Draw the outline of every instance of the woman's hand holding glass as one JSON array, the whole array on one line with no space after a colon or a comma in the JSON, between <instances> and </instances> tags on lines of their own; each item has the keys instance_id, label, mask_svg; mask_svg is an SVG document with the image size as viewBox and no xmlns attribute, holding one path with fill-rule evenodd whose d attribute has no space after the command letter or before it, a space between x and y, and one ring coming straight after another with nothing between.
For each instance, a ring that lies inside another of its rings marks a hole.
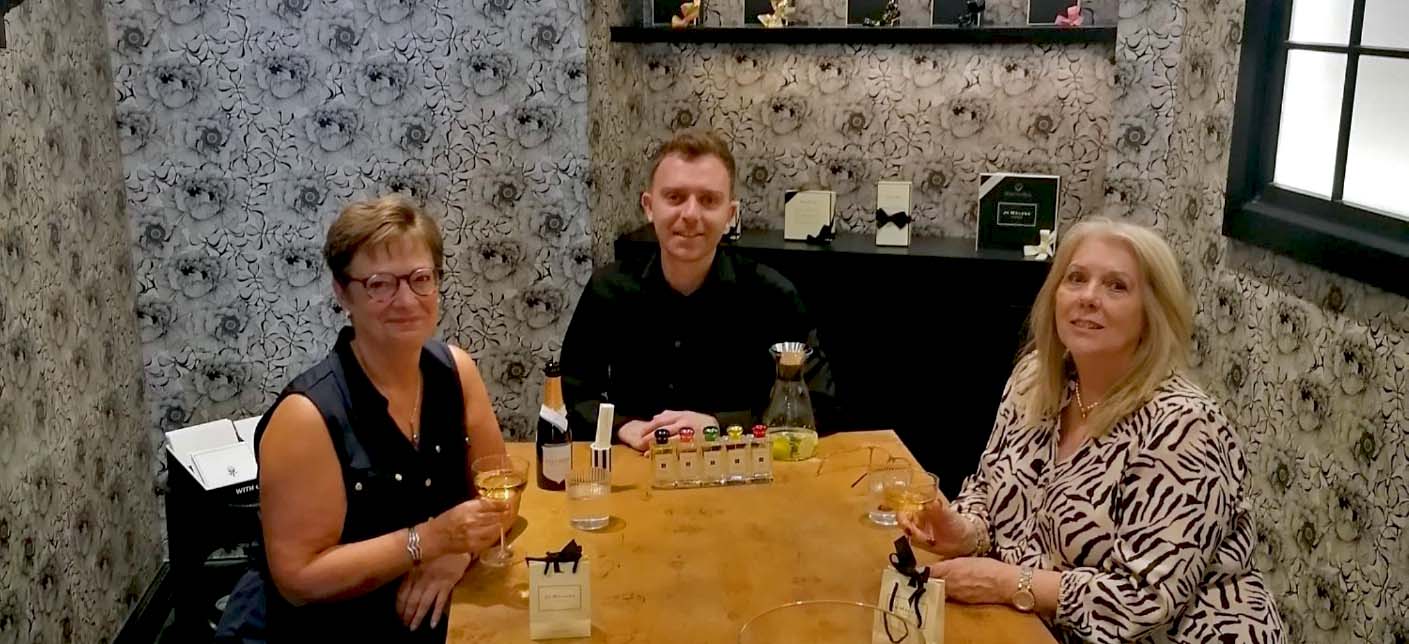
<instances>
[{"instance_id":1,"label":"woman's hand holding glass","mask_svg":"<svg viewBox=\"0 0 1409 644\"><path fill-rule=\"evenodd\" d=\"M974 537L971 533L971 523L953 509L941 492L937 500L927 504L916 513L902 513L898 515L898 520L904 532L914 545L947 558L969 555L974 547Z\"/></svg>"},{"instance_id":2,"label":"woman's hand holding glass","mask_svg":"<svg viewBox=\"0 0 1409 644\"><path fill-rule=\"evenodd\" d=\"M446 554L474 554L482 552L499 540L501 527L510 519L512 507L508 502L481 497L458 504L426 522L421 533L422 547L427 559Z\"/></svg>"}]
</instances>

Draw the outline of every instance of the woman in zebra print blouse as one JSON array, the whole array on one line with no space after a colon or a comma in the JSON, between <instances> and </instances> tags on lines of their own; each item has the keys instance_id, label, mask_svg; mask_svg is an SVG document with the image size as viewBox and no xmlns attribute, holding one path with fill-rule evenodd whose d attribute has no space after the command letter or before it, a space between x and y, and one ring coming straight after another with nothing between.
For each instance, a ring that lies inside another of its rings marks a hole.
<instances>
[{"instance_id":1,"label":"woman in zebra print blouse","mask_svg":"<svg viewBox=\"0 0 1409 644\"><path fill-rule=\"evenodd\" d=\"M1006 386L992 433L977 469L953 504L941 500L904 525L915 544L947 558L931 568L931 575L945 580L948 599L970 603L999 603L1037 612L1066 642L1283 642L1282 625L1272 597L1252 562L1254 535L1247 507L1246 468L1239 438L1213 401L1183 374L1193 325L1193 307L1172 251L1156 233L1137 225L1100 220L1077 224L1067 234L1032 311L1032 340Z\"/></svg>"}]
</instances>

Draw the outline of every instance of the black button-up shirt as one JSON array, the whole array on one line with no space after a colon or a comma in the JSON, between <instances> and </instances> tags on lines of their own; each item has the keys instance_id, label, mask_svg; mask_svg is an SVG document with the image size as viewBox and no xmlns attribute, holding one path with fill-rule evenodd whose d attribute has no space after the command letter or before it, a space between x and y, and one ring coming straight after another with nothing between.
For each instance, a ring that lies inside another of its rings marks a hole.
<instances>
[{"instance_id":1,"label":"black button-up shirt","mask_svg":"<svg viewBox=\"0 0 1409 644\"><path fill-rule=\"evenodd\" d=\"M643 266L611 265L596 271L581 297L565 335L561 357L564 392L573 431L578 436L593 436L599 403L610 402L616 406L615 428L632 420L646 420L667 409L692 411L716 416L722 426L756 424L768 405L776 370L768 348L781 341L805 342L812 350L805 373L819 426L826 424L833 406L834 384L817 333L793 285L776 271L720 248L703 284L688 297L674 290L665 279L658 253Z\"/></svg>"}]
</instances>

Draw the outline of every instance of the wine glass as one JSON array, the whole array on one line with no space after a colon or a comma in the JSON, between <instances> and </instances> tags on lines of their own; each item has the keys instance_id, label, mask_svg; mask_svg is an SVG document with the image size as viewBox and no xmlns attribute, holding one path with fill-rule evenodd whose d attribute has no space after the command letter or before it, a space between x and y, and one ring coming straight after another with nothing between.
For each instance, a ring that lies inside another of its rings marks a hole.
<instances>
[{"instance_id":1,"label":"wine glass","mask_svg":"<svg viewBox=\"0 0 1409 644\"><path fill-rule=\"evenodd\" d=\"M939 481L937 475L915 468L887 472L881 483L885 504L899 516L914 516L926 505L939 499Z\"/></svg>"},{"instance_id":2,"label":"wine glass","mask_svg":"<svg viewBox=\"0 0 1409 644\"><path fill-rule=\"evenodd\" d=\"M471 466L475 486L480 496L504 502L511 505L527 484L528 462L524 459L503 454L480 457L474 460ZM514 560L512 549L506 544L504 528L501 522L500 529L500 540L498 549L492 548L481 556L481 563L494 567L506 566Z\"/></svg>"},{"instance_id":3,"label":"wine glass","mask_svg":"<svg viewBox=\"0 0 1409 644\"><path fill-rule=\"evenodd\" d=\"M783 604L769 609L749 620L740 630L738 644L794 644L798 642L824 642L844 644L866 644L890 642L894 644L925 644L926 640L919 627L900 615L879 607L855 601L827 600L807 600Z\"/></svg>"},{"instance_id":4,"label":"wine glass","mask_svg":"<svg viewBox=\"0 0 1409 644\"><path fill-rule=\"evenodd\" d=\"M898 524L895 507L891 506L886 496L887 483L895 480L900 477L907 477L914 466L903 459L892 457L884 462L870 466L865 477L866 489L870 506L867 515L869 520L877 526L893 527Z\"/></svg>"}]
</instances>

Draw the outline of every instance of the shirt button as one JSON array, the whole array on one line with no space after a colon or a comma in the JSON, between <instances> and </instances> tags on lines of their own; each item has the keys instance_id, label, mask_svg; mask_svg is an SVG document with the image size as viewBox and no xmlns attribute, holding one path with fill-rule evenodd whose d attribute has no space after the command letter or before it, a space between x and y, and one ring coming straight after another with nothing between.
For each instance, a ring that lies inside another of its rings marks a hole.
<instances>
[{"instance_id":1,"label":"shirt button","mask_svg":"<svg viewBox=\"0 0 1409 644\"><path fill-rule=\"evenodd\" d=\"M674 347L677 349L681 348L682 344L681 340L676 340L674 343Z\"/></svg>"},{"instance_id":2,"label":"shirt button","mask_svg":"<svg viewBox=\"0 0 1409 644\"><path fill-rule=\"evenodd\" d=\"M434 451L437 453L441 453L441 449L439 445L435 445L434 447Z\"/></svg>"},{"instance_id":3,"label":"shirt button","mask_svg":"<svg viewBox=\"0 0 1409 644\"><path fill-rule=\"evenodd\" d=\"M354 490L356 491L360 491L363 489L363 485L361 482L357 482L354 486Z\"/></svg>"},{"instance_id":4,"label":"shirt button","mask_svg":"<svg viewBox=\"0 0 1409 644\"><path fill-rule=\"evenodd\" d=\"M394 479L399 482L403 479L402 475L398 473L397 473L395 474L394 475Z\"/></svg>"},{"instance_id":5,"label":"shirt button","mask_svg":"<svg viewBox=\"0 0 1409 644\"><path fill-rule=\"evenodd\" d=\"M424 483L425 487L431 487L432 483L432 481L429 477L428 479L426 479Z\"/></svg>"},{"instance_id":6,"label":"shirt button","mask_svg":"<svg viewBox=\"0 0 1409 644\"><path fill-rule=\"evenodd\" d=\"M671 383L667 385L668 390L673 391L675 390L675 384Z\"/></svg>"}]
</instances>

